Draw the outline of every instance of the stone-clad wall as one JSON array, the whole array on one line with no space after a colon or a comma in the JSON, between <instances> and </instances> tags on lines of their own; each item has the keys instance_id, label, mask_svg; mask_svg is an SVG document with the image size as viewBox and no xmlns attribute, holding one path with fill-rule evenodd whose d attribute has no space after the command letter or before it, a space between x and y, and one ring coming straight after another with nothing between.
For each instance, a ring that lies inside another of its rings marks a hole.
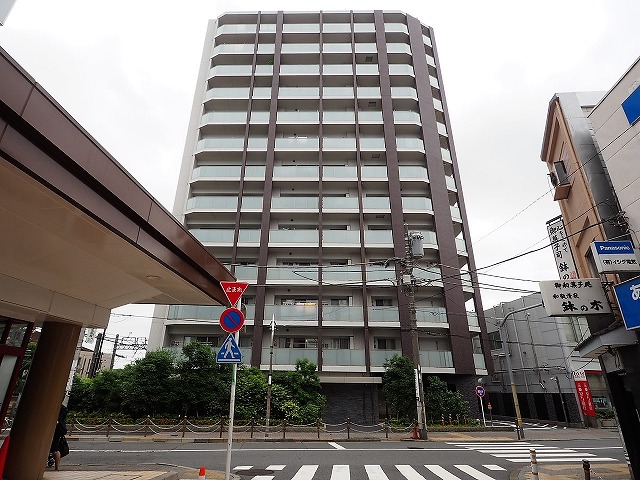
<instances>
[{"instance_id":1,"label":"stone-clad wall","mask_svg":"<svg viewBox=\"0 0 640 480\"><path fill-rule=\"evenodd\" d=\"M338 423L346 421L347 417L352 422L360 424L374 424L379 422L379 403L378 390L379 386L375 384L340 384L326 383L322 385L322 392L327 398L327 402L323 418L326 423Z\"/></svg>"}]
</instances>

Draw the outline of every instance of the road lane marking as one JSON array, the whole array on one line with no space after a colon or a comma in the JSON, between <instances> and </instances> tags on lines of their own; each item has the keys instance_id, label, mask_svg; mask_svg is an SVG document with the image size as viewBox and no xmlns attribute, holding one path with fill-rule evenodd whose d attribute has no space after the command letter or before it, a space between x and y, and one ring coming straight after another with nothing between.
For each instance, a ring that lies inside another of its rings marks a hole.
<instances>
[{"instance_id":1,"label":"road lane marking","mask_svg":"<svg viewBox=\"0 0 640 480\"><path fill-rule=\"evenodd\" d=\"M333 465L332 469L331 480L350 480L350 469L349 465Z\"/></svg>"},{"instance_id":2,"label":"road lane marking","mask_svg":"<svg viewBox=\"0 0 640 480\"><path fill-rule=\"evenodd\" d=\"M576 457L556 458L537 458L538 463L545 462L572 462L581 463L584 456L574 456ZM601 457L591 457L588 462L614 462L619 463L622 461L611 458ZM511 462L516 463L529 463L531 458L517 458L515 459L507 459Z\"/></svg>"},{"instance_id":3,"label":"road lane marking","mask_svg":"<svg viewBox=\"0 0 640 480\"><path fill-rule=\"evenodd\" d=\"M483 465L483 467L489 469L487 470L496 471L506 471L506 469L500 466L493 464L489 464L487 465Z\"/></svg>"},{"instance_id":4,"label":"road lane marking","mask_svg":"<svg viewBox=\"0 0 640 480\"><path fill-rule=\"evenodd\" d=\"M408 480L427 480L423 476L418 473L414 468L409 465L396 465L396 467L403 476Z\"/></svg>"},{"instance_id":5,"label":"road lane marking","mask_svg":"<svg viewBox=\"0 0 640 480\"><path fill-rule=\"evenodd\" d=\"M318 468L318 465L303 465L297 472L291 480L312 480Z\"/></svg>"},{"instance_id":6,"label":"road lane marking","mask_svg":"<svg viewBox=\"0 0 640 480\"><path fill-rule=\"evenodd\" d=\"M458 469L471 476L477 480L496 480L491 477L468 465L453 465Z\"/></svg>"},{"instance_id":7,"label":"road lane marking","mask_svg":"<svg viewBox=\"0 0 640 480\"><path fill-rule=\"evenodd\" d=\"M252 466L237 466L233 468L235 469L233 470L238 470L242 471L246 470L250 470L254 467Z\"/></svg>"},{"instance_id":8,"label":"road lane marking","mask_svg":"<svg viewBox=\"0 0 640 480\"><path fill-rule=\"evenodd\" d=\"M385 473L380 465L365 465L365 470L370 480L389 480Z\"/></svg>"},{"instance_id":9,"label":"road lane marking","mask_svg":"<svg viewBox=\"0 0 640 480\"><path fill-rule=\"evenodd\" d=\"M271 465L267 467L266 470L279 471L283 470L286 466L287 465Z\"/></svg>"},{"instance_id":10,"label":"road lane marking","mask_svg":"<svg viewBox=\"0 0 640 480\"><path fill-rule=\"evenodd\" d=\"M461 480L460 478L449 472L442 467L438 465L425 465L426 468L437 476L443 480Z\"/></svg>"},{"instance_id":11,"label":"road lane marking","mask_svg":"<svg viewBox=\"0 0 640 480\"><path fill-rule=\"evenodd\" d=\"M328 442L328 444L332 446L336 449L341 450L345 450L346 448L342 446L337 443L333 442Z\"/></svg>"}]
</instances>

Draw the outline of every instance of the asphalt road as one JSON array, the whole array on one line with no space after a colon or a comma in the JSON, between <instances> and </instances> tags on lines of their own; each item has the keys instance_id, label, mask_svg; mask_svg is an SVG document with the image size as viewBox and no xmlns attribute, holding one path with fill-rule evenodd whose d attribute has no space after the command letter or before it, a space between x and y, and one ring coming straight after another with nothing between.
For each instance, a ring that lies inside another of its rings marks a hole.
<instances>
[{"instance_id":1,"label":"asphalt road","mask_svg":"<svg viewBox=\"0 0 640 480\"><path fill-rule=\"evenodd\" d=\"M589 458L594 465L600 462L624 462L622 447L617 439L593 439L532 442L477 442L473 443L385 441L378 442L236 442L233 446L231 464L233 471L244 479L275 480L347 479L354 480L412 480L441 478L447 480L508 480L510 472L517 471L529 464L529 448L535 448L538 454L538 461L580 465L583 458ZM148 469L153 466L169 466L179 472L184 468L197 468L204 465L208 470L224 470L226 455L226 443L121 442L78 441L71 443L72 453L63 460L66 466L90 469Z\"/></svg>"}]
</instances>

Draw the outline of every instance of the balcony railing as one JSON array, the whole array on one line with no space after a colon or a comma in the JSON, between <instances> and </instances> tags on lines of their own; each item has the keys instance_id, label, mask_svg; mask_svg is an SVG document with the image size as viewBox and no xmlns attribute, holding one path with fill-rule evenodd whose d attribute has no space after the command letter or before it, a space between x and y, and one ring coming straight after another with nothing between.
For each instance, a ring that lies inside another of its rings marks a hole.
<instances>
[{"instance_id":1,"label":"balcony railing","mask_svg":"<svg viewBox=\"0 0 640 480\"><path fill-rule=\"evenodd\" d=\"M318 210L318 197L272 197L271 209L302 210Z\"/></svg>"},{"instance_id":2,"label":"balcony railing","mask_svg":"<svg viewBox=\"0 0 640 480\"><path fill-rule=\"evenodd\" d=\"M288 137L286 138L275 138L275 146L276 150L280 149L295 150L319 150L319 139L316 137Z\"/></svg>"},{"instance_id":3,"label":"balcony railing","mask_svg":"<svg viewBox=\"0 0 640 480\"><path fill-rule=\"evenodd\" d=\"M486 368L485 359L483 354L481 353L474 353L473 356L475 368L478 369L485 370Z\"/></svg>"},{"instance_id":4,"label":"balcony railing","mask_svg":"<svg viewBox=\"0 0 640 480\"><path fill-rule=\"evenodd\" d=\"M307 359L314 363L318 363L318 350L315 348L273 348L273 365L295 365L298 360ZM261 365L268 365L270 356L270 348L262 348Z\"/></svg>"},{"instance_id":5,"label":"balcony railing","mask_svg":"<svg viewBox=\"0 0 640 480\"><path fill-rule=\"evenodd\" d=\"M303 245L316 247L318 246L319 234L317 230L269 230L269 243L272 244L278 243L285 244L303 244Z\"/></svg>"},{"instance_id":6,"label":"balcony railing","mask_svg":"<svg viewBox=\"0 0 640 480\"><path fill-rule=\"evenodd\" d=\"M323 305L322 313L323 321L348 322L363 322L363 306L343 306Z\"/></svg>"},{"instance_id":7,"label":"balcony railing","mask_svg":"<svg viewBox=\"0 0 640 480\"><path fill-rule=\"evenodd\" d=\"M357 171L356 167L352 166L338 166L325 165L323 168L323 179L331 178L344 179L355 179L357 176ZM356 209L357 207L357 201L356 203Z\"/></svg>"},{"instance_id":8,"label":"balcony railing","mask_svg":"<svg viewBox=\"0 0 640 480\"><path fill-rule=\"evenodd\" d=\"M420 351L420 361L421 367L434 368L453 368L453 360L451 351Z\"/></svg>"},{"instance_id":9,"label":"balcony railing","mask_svg":"<svg viewBox=\"0 0 640 480\"><path fill-rule=\"evenodd\" d=\"M203 166L194 168L192 175L192 180L203 178L239 178L241 174L241 166L237 165L227 165L223 166ZM245 171L244 179L251 178L264 178L265 173L265 169L264 165L247 165Z\"/></svg>"},{"instance_id":10,"label":"balcony railing","mask_svg":"<svg viewBox=\"0 0 640 480\"><path fill-rule=\"evenodd\" d=\"M357 210L359 206L358 198L354 197L329 197L325 196L322 201L323 203L323 210Z\"/></svg>"},{"instance_id":11,"label":"balcony railing","mask_svg":"<svg viewBox=\"0 0 640 480\"><path fill-rule=\"evenodd\" d=\"M279 266L277 267L268 267L267 272L267 281L284 281L307 282L311 282L316 285L318 281L318 267L295 267Z\"/></svg>"},{"instance_id":12,"label":"balcony railing","mask_svg":"<svg viewBox=\"0 0 640 480\"><path fill-rule=\"evenodd\" d=\"M365 366L365 351L362 349L357 350L353 349L323 349L322 352L323 365L328 366Z\"/></svg>"},{"instance_id":13,"label":"balcony railing","mask_svg":"<svg viewBox=\"0 0 640 480\"><path fill-rule=\"evenodd\" d=\"M332 244L345 245L360 245L360 232L357 230L323 230L323 246L329 246Z\"/></svg>"},{"instance_id":14,"label":"balcony railing","mask_svg":"<svg viewBox=\"0 0 640 480\"><path fill-rule=\"evenodd\" d=\"M306 322L317 323L318 315L317 305L313 304L314 305L265 305L265 319L271 319L274 315L278 325L289 324L292 322Z\"/></svg>"},{"instance_id":15,"label":"balcony railing","mask_svg":"<svg viewBox=\"0 0 640 480\"><path fill-rule=\"evenodd\" d=\"M317 179L319 175L319 170L317 166L304 165L300 165L296 166L286 165L288 166L275 166L273 176L277 178L277 177L288 178L312 178Z\"/></svg>"}]
</instances>

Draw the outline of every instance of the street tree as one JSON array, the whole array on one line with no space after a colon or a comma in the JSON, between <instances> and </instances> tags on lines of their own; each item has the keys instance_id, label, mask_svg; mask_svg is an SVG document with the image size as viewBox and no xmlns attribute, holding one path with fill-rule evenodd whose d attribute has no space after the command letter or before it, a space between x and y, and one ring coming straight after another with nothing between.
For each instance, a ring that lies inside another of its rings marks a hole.
<instances>
[{"instance_id":1,"label":"street tree","mask_svg":"<svg viewBox=\"0 0 640 480\"><path fill-rule=\"evenodd\" d=\"M385 369L382 380L382 389L386 406L390 415L397 419L414 419L416 415L416 399L415 390L414 367L410 358L406 356L395 355L385 361L383 365Z\"/></svg>"}]
</instances>

